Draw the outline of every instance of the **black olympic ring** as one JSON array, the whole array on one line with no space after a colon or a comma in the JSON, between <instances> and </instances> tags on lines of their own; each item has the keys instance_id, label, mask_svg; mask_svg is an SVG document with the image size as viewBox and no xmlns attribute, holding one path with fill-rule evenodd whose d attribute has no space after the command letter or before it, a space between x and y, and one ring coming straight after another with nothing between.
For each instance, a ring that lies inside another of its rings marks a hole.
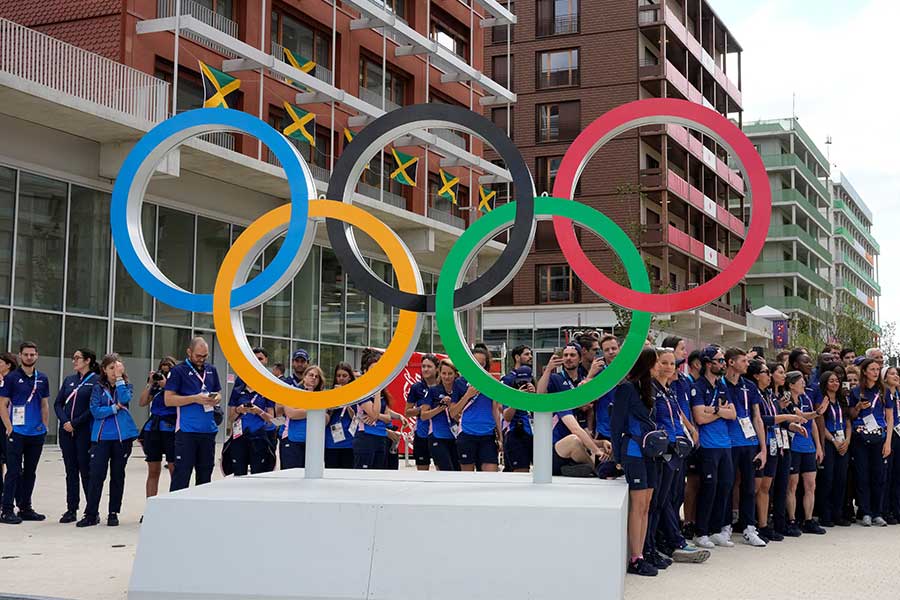
<instances>
[{"instance_id":1,"label":"black olympic ring","mask_svg":"<svg viewBox=\"0 0 900 600\"><path fill-rule=\"evenodd\" d=\"M533 239L536 226L534 202L535 191L531 173L521 153L506 134L490 120L463 107L443 104L419 104L400 108L383 115L362 129L353 139L335 163L327 191L327 198L342 201L351 198L357 182L377 146L379 152L387 144L405 134L424 128L453 128L478 136L492 147L504 160L511 175L516 207L515 219L506 246L492 266L480 276L459 288L455 293L454 308L461 310L475 306L507 285L527 258ZM434 313L435 296L404 292L387 284L368 267L357 246L352 227L344 222L328 218L326 223L329 240L340 263L359 289L389 306L416 312Z\"/></svg>"}]
</instances>

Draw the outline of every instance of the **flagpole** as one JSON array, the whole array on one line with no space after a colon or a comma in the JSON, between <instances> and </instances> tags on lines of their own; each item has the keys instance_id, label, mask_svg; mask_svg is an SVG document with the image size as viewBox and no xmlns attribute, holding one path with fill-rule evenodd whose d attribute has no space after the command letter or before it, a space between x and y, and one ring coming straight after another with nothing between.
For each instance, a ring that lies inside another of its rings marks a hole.
<instances>
[{"instance_id":1,"label":"flagpole","mask_svg":"<svg viewBox=\"0 0 900 600\"><path fill-rule=\"evenodd\" d=\"M262 0L261 4L260 19L260 49L263 54L267 54L265 47L265 39L266 7L266 0ZM259 87L258 118L263 121L264 93L264 70L260 67L259 72L260 82L259 80ZM262 141L258 138L258 154L257 159L262 161Z\"/></svg>"},{"instance_id":2,"label":"flagpole","mask_svg":"<svg viewBox=\"0 0 900 600\"><path fill-rule=\"evenodd\" d=\"M176 20L174 33L175 37L174 54L173 79L172 86L172 116L177 115L177 98L178 82L179 64L180 30L180 16L181 0L175 0L175 16Z\"/></svg>"}]
</instances>

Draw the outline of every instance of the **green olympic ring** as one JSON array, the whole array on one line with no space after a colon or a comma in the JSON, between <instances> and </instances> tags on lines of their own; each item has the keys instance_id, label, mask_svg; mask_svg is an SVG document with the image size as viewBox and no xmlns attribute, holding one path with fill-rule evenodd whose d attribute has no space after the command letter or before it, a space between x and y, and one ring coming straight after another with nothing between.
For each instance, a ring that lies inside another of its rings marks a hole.
<instances>
[{"instance_id":1,"label":"green olympic ring","mask_svg":"<svg viewBox=\"0 0 900 600\"><path fill-rule=\"evenodd\" d=\"M515 202L510 202L475 220L452 247L439 275L435 301L435 321L447 353L459 371L473 387L499 403L522 410L542 412L555 412L582 406L594 401L615 387L627 374L638 358L650 329L651 313L642 311L632 311L632 321L620 353L602 373L588 382L573 389L553 394L537 394L521 391L505 385L484 370L473 357L465 343L457 313L454 309L454 291L462 285L464 276L477 253L490 239L513 224L516 212ZM619 226L602 213L587 205L567 199L542 196L535 199L535 218L548 219L559 215L579 223L603 238L617 254L624 265L631 287L640 292L650 292L650 284L643 259L632 241Z\"/></svg>"}]
</instances>

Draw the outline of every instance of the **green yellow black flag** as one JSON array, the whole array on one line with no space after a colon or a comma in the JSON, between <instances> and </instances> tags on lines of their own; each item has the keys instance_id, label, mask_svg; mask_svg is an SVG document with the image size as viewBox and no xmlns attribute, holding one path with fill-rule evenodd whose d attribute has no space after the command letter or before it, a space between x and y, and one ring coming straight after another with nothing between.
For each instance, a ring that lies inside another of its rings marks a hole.
<instances>
[{"instance_id":1,"label":"green yellow black flag","mask_svg":"<svg viewBox=\"0 0 900 600\"><path fill-rule=\"evenodd\" d=\"M282 133L287 137L308 143L311 147L315 147L315 114L302 109L285 101L283 104L291 121L291 123L285 127Z\"/></svg>"},{"instance_id":2,"label":"green yellow black flag","mask_svg":"<svg viewBox=\"0 0 900 600\"><path fill-rule=\"evenodd\" d=\"M480 185L479 188L480 202L478 208L480 210L485 214L492 211L494 207L493 207L492 203L497 194L496 190L486 193L485 187Z\"/></svg>"},{"instance_id":3,"label":"green yellow black flag","mask_svg":"<svg viewBox=\"0 0 900 600\"><path fill-rule=\"evenodd\" d=\"M239 89L241 82L240 80L214 68L207 65L203 61L198 61L200 67L204 92L203 108L229 108L226 99L227 95Z\"/></svg>"},{"instance_id":4,"label":"green yellow black flag","mask_svg":"<svg viewBox=\"0 0 900 600\"><path fill-rule=\"evenodd\" d=\"M397 167L391 174L390 178L404 185L415 187L417 176L418 158L398 151L392 148L391 150Z\"/></svg>"},{"instance_id":5,"label":"green yellow black flag","mask_svg":"<svg viewBox=\"0 0 900 600\"><path fill-rule=\"evenodd\" d=\"M457 194L460 182L459 177L457 177L447 173L441 168L439 172L442 184L438 191L438 196L449 201L454 205L458 204L457 198Z\"/></svg>"},{"instance_id":6,"label":"green yellow black flag","mask_svg":"<svg viewBox=\"0 0 900 600\"><path fill-rule=\"evenodd\" d=\"M299 70L305 73L310 73L314 70L316 63L301 56L295 56L294 53L287 48L283 48L283 51L285 58L290 65ZM292 80L288 79L286 80L289 85L293 84Z\"/></svg>"},{"instance_id":7,"label":"green yellow black flag","mask_svg":"<svg viewBox=\"0 0 900 600\"><path fill-rule=\"evenodd\" d=\"M355 135L349 128L344 128L344 136L347 142L348 143L352 142ZM365 167L366 170L370 169L369 168L369 163L367 163Z\"/></svg>"}]
</instances>

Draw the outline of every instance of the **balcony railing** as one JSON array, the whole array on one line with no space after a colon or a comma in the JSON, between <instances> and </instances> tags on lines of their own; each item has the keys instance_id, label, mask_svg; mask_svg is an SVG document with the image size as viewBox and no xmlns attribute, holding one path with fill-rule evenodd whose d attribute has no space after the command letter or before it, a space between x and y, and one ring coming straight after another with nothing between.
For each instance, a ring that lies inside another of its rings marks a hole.
<instances>
[{"instance_id":1,"label":"balcony railing","mask_svg":"<svg viewBox=\"0 0 900 600\"><path fill-rule=\"evenodd\" d=\"M792 189L782 189L772 191L772 202L774 206L794 203L799 205L805 213L819 224L827 233L831 233L832 227L830 223L822 213L804 196L798 190Z\"/></svg>"},{"instance_id":2,"label":"balcony railing","mask_svg":"<svg viewBox=\"0 0 900 600\"><path fill-rule=\"evenodd\" d=\"M236 38L238 37L239 28L236 22L192 0L180 0L180 10L182 15L189 15L214 28ZM205 39L190 32L183 32L184 37L209 48L228 58L237 56L225 47ZM157 16L161 18L175 16L176 8L176 0L157 0Z\"/></svg>"},{"instance_id":3,"label":"balcony railing","mask_svg":"<svg viewBox=\"0 0 900 600\"><path fill-rule=\"evenodd\" d=\"M774 154L762 156L764 164L767 169L772 168L794 167L800 170L812 186L828 201L830 196L825 186L804 161L798 156L794 154Z\"/></svg>"},{"instance_id":4,"label":"balcony railing","mask_svg":"<svg viewBox=\"0 0 900 600\"><path fill-rule=\"evenodd\" d=\"M577 13L572 14L558 15L551 19L539 20L537 26L537 36L546 36L570 34L578 32L579 18Z\"/></svg>"},{"instance_id":5,"label":"balcony railing","mask_svg":"<svg viewBox=\"0 0 900 600\"><path fill-rule=\"evenodd\" d=\"M798 296L770 296L768 297L750 297L751 302L754 307L761 307L767 305L782 311L801 310L824 322L830 322L830 313L810 301Z\"/></svg>"},{"instance_id":6,"label":"balcony railing","mask_svg":"<svg viewBox=\"0 0 900 600\"><path fill-rule=\"evenodd\" d=\"M320 64L316 64L311 74L321 81L331 84L332 82L332 71ZM284 62L288 62L284 52L284 47L281 45L273 41L271 44L271 53L275 58ZM287 78L278 76L275 77L278 79L287 82Z\"/></svg>"},{"instance_id":7,"label":"balcony railing","mask_svg":"<svg viewBox=\"0 0 900 600\"><path fill-rule=\"evenodd\" d=\"M430 132L439 138L440 138L464 150L467 150L467 140L463 135L444 129L434 129Z\"/></svg>"},{"instance_id":8,"label":"balcony railing","mask_svg":"<svg viewBox=\"0 0 900 600\"><path fill-rule=\"evenodd\" d=\"M359 90L359 98L364 101L377 107L382 109L382 102L384 99L384 111L389 112L399 109L400 105L386 98L384 98L380 91L371 90L367 88L361 87Z\"/></svg>"},{"instance_id":9,"label":"balcony railing","mask_svg":"<svg viewBox=\"0 0 900 600\"><path fill-rule=\"evenodd\" d=\"M407 207L405 198L394 193L388 190L381 190L380 188L361 182L358 185L358 191L362 194L377 200L382 200L386 203L405 210Z\"/></svg>"},{"instance_id":10,"label":"balcony railing","mask_svg":"<svg viewBox=\"0 0 900 600\"><path fill-rule=\"evenodd\" d=\"M234 135L228 132L214 132L212 133L205 134L198 136L200 139L232 151L235 151L235 139Z\"/></svg>"},{"instance_id":11,"label":"balcony railing","mask_svg":"<svg viewBox=\"0 0 900 600\"><path fill-rule=\"evenodd\" d=\"M794 260L788 261L773 261L757 262L750 270L748 274L751 275L799 274L828 294L832 294L833 286L825 278L820 275L813 269L800 261Z\"/></svg>"},{"instance_id":12,"label":"balcony railing","mask_svg":"<svg viewBox=\"0 0 900 600\"><path fill-rule=\"evenodd\" d=\"M573 86L580 85L580 71L578 67L571 68L567 67L558 69L544 70L539 71L537 85L538 89L542 89L558 87Z\"/></svg>"},{"instance_id":13,"label":"balcony railing","mask_svg":"<svg viewBox=\"0 0 900 600\"><path fill-rule=\"evenodd\" d=\"M880 286L868 272L865 267L853 259L849 253L841 252L838 256L838 260L845 265L858 277L873 289L880 295L881 294L881 290Z\"/></svg>"},{"instance_id":14,"label":"balcony railing","mask_svg":"<svg viewBox=\"0 0 900 600\"><path fill-rule=\"evenodd\" d=\"M465 229L465 220L458 216L449 213L443 210L431 207L428 207L427 212L428 217L445 224L453 226L461 229Z\"/></svg>"},{"instance_id":15,"label":"balcony railing","mask_svg":"<svg viewBox=\"0 0 900 600\"><path fill-rule=\"evenodd\" d=\"M768 238L796 238L802 241L806 246L814 251L824 260L828 262L833 262L833 255L812 235L800 226L795 224L787 224L785 225L774 225L770 227L768 234Z\"/></svg>"},{"instance_id":16,"label":"balcony railing","mask_svg":"<svg viewBox=\"0 0 900 600\"><path fill-rule=\"evenodd\" d=\"M166 119L170 94L168 83L140 71L7 20L0 18L0 71L42 87L83 100L145 122L155 123Z\"/></svg>"},{"instance_id":17,"label":"balcony railing","mask_svg":"<svg viewBox=\"0 0 900 600\"><path fill-rule=\"evenodd\" d=\"M836 200L834 203L834 208L841 211L853 224L866 240L875 248L876 252L880 252L880 246L870 232L863 223L842 200Z\"/></svg>"}]
</instances>

